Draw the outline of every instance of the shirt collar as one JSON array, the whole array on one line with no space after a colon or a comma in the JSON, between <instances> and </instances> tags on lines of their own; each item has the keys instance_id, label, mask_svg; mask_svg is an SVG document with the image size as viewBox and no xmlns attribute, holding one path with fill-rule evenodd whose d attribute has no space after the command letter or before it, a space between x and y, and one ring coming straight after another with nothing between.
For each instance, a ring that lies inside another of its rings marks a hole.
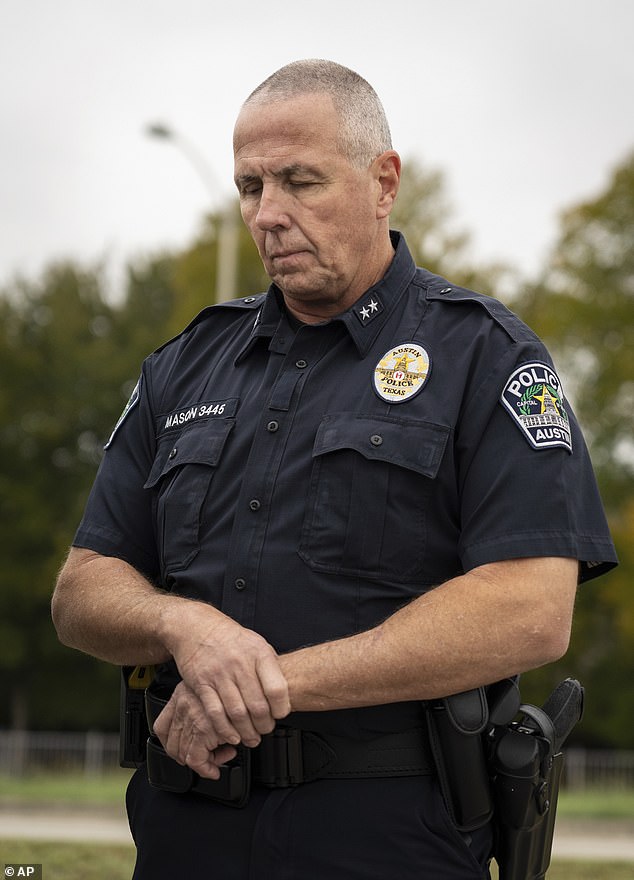
<instances>
[{"instance_id":1,"label":"shirt collar","mask_svg":"<svg viewBox=\"0 0 634 880\"><path fill-rule=\"evenodd\" d=\"M365 292L349 309L331 320L344 324L362 357L367 353L384 325L397 302L414 276L416 269L415 264L402 234L391 230L390 235L395 252L392 261L382 279ZM281 294L278 288L272 284L263 300L263 304L258 311L248 340L236 359L236 364L243 360L251 351L259 338L269 338L273 346L281 318L285 318Z\"/></svg>"},{"instance_id":2,"label":"shirt collar","mask_svg":"<svg viewBox=\"0 0 634 880\"><path fill-rule=\"evenodd\" d=\"M344 323L362 357L368 352L399 299L415 275L416 266L402 234L391 230L390 235L395 251L393 259L381 280L367 291L345 312L333 319Z\"/></svg>"},{"instance_id":3,"label":"shirt collar","mask_svg":"<svg viewBox=\"0 0 634 880\"><path fill-rule=\"evenodd\" d=\"M281 294L272 284L266 294L261 294L262 304L256 314L248 339L236 357L235 366L243 361L251 352L259 339L273 339L279 326L281 317L285 314L281 305Z\"/></svg>"}]
</instances>

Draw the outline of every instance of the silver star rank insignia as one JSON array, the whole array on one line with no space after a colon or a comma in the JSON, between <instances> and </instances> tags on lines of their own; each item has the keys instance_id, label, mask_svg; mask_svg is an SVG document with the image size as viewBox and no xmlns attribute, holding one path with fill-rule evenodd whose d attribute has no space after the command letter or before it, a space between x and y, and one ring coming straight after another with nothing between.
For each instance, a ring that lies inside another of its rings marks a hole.
<instances>
[{"instance_id":1,"label":"silver star rank insignia","mask_svg":"<svg viewBox=\"0 0 634 880\"><path fill-rule=\"evenodd\" d=\"M383 306L378 297L371 296L356 305L355 312L362 325L366 324L383 311Z\"/></svg>"}]
</instances>

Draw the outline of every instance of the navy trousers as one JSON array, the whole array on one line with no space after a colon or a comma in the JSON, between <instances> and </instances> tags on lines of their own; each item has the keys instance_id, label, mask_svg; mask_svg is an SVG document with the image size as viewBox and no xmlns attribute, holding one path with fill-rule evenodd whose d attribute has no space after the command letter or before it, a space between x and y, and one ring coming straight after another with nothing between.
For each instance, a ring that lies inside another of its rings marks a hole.
<instances>
[{"instance_id":1,"label":"navy trousers","mask_svg":"<svg viewBox=\"0 0 634 880\"><path fill-rule=\"evenodd\" d=\"M489 880L488 865L493 837L489 826L467 836L458 832L451 823L436 784L430 776L378 779L320 780L289 789L272 790L254 787L248 805L241 809L222 806L200 796L172 794L156 790L148 784L144 770L136 771L128 788L127 803L130 826L137 849L137 862L132 880L328 880Z\"/></svg>"}]
</instances>

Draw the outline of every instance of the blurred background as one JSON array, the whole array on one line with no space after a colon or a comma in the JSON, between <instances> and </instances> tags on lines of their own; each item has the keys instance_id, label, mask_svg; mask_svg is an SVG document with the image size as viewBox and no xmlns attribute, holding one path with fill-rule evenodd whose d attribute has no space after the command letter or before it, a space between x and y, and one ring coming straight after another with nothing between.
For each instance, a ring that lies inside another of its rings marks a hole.
<instances>
[{"instance_id":1,"label":"blurred background","mask_svg":"<svg viewBox=\"0 0 634 880\"><path fill-rule=\"evenodd\" d=\"M551 350L588 441L622 565L615 572L581 589L571 650L562 662L524 677L524 699L540 703L566 674L579 678L587 688L586 718L573 734L578 780L603 771L634 787L634 115L634 6L627 0L535 0L521 5L501 0L402 0L397 5L369 0L322 0L319 7L288 2L214 4L201 0L3 0L0 10L0 491L0 779L51 766L61 756L92 774L117 765L118 670L58 645L48 608L55 575L69 546L108 436L135 383L142 359L211 302L266 289L266 277L240 220L232 182L231 130L241 102L262 79L287 62L304 57L328 57L355 69L372 83L383 100L404 165L404 179L392 226L403 230L419 264L503 300L544 338Z\"/></svg>"}]
</instances>

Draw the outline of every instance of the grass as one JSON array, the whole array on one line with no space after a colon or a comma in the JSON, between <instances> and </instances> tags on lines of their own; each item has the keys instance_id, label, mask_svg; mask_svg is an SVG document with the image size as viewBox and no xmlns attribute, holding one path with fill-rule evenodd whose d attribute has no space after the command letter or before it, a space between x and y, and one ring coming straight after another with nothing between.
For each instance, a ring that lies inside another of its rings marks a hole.
<instances>
[{"instance_id":1,"label":"grass","mask_svg":"<svg viewBox=\"0 0 634 880\"><path fill-rule=\"evenodd\" d=\"M93 844L0 839L0 868L6 863L42 864L44 880L130 880L134 863L134 850L132 845ZM54 809L73 808L122 811L125 789L131 771L120 770L101 777L87 777L81 774L41 774L20 778L0 777L0 810L12 807ZM634 791L592 791L581 793L561 792L559 802L558 819L600 824L604 821L632 820L634 816ZM554 860L547 876L548 880L633 880L633 863L562 860ZM498 880L494 864L492 872L492 880Z\"/></svg>"},{"instance_id":2,"label":"grass","mask_svg":"<svg viewBox=\"0 0 634 880\"><path fill-rule=\"evenodd\" d=\"M71 806L118 807L122 805L126 787L132 771L123 769L112 771L101 776L91 776L78 773L47 773L27 774L21 777L0 776L0 805L46 807L53 805L63 807Z\"/></svg>"},{"instance_id":3,"label":"grass","mask_svg":"<svg viewBox=\"0 0 634 880\"><path fill-rule=\"evenodd\" d=\"M121 845L50 842L0 839L0 868L6 863L15 864L41 864L43 880L130 880L134 865L134 849L132 845Z\"/></svg>"},{"instance_id":4,"label":"grass","mask_svg":"<svg viewBox=\"0 0 634 880\"><path fill-rule=\"evenodd\" d=\"M558 817L573 819L604 820L634 819L634 789L628 790L595 790L591 789L583 792L560 792L558 802Z\"/></svg>"},{"instance_id":5,"label":"grass","mask_svg":"<svg viewBox=\"0 0 634 880\"><path fill-rule=\"evenodd\" d=\"M54 843L13 840L0 840L0 866L6 862L17 864L42 864L44 880L130 880L134 863L134 851L132 846L117 846L97 844ZM555 861L547 873L548 880L632 880L632 864L611 862L578 861ZM499 880L494 865L492 875L493 880Z\"/></svg>"}]
</instances>

